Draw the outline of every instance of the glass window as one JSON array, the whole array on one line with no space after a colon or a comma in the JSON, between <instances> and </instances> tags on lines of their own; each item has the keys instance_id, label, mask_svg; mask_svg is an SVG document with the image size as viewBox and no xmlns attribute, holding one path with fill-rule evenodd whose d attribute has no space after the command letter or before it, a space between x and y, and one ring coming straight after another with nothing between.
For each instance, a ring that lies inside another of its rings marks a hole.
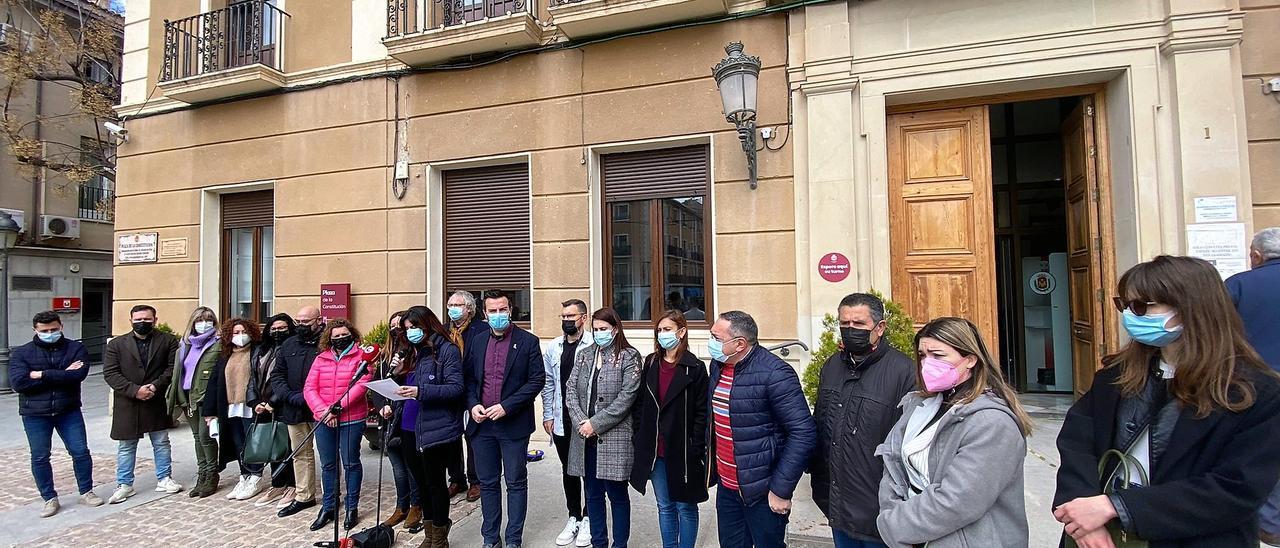
<instances>
[{"instance_id":1,"label":"glass window","mask_svg":"<svg viewBox=\"0 0 1280 548\"><path fill-rule=\"evenodd\" d=\"M254 235L257 229L251 228L232 229L230 238L231 242L231 267L230 292L232 296L231 310L232 316L250 317L254 303L253 292L255 281L254 270Z\"/></svg>"},{"instance_id":2,"label":"glass window","mask_svg":"<svg viewBox=\"0 0 1280 548\"><path fill-rule=\"evenodd\" d=\"M706 274L707 270L699 246L704 238L704 197L698 196L685 198L662 199L662 224L668 243L664 251L663 264L663 293L666 307L684 312L688 320L706 320L705 303Z\"/></svg>"},{"instance_id":3,"label":"glass window","mask_svg":"<svg viewBox=\"0 0 1280 548\"><path fill-rule=\"evenodd\" d=\"M263 324L272 313L274 287L273 264L273 227L265 226L228 229L225 236L228 247L227 256L226 282L227 300L224 309L226 315L253 319Z\"/></svg>"},{"instance_id":4,"label":"glass window","mask_svg":"<svg viewBox=\"0 0 1280 548\"><path fill-rule=\"evenodd\" d=\"M651 201L635 201L612 204L610 232L613 237L610 253L613 267L611 289L613 298L612 305L624 321L642 321L651 319L650 301L651 289L647 273L651 271L652 263L651 227L649 221Z\"/></svg>"}]
</instances>

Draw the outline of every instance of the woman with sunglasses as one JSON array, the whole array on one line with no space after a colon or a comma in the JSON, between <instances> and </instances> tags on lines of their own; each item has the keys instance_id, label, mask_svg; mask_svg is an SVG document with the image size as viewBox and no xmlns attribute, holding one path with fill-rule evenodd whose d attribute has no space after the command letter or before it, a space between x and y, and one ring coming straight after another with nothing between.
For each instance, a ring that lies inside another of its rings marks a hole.
<instances>
[{"instance_id":1,"label":"woman with sunglasses","mask_svg":"<svg viewBox=\"0 0 1280 548\"><path fill-rule=\"evenodd\" d=\"M1084 548L1113 546L1112 534L1146 540L1152 548L1179 547L1227 548L1259 546L1257 511L1280 477L1280 382L1245 340L1243 327L1217 270L1203 259L1160 255L1127 271L1119 281L1116 303L1130 340L1115 354L1105 357L1089 391L1071 407L1056 442L1062 459L1054 501L1054 516L1077 543Z\"/></svg>"},{"instance_id":2,"label":"woman with sunglasses","mask_svg":"<svg viewBox=\"0 0 1280 548\"><path fill-rule=\"evenodd\" d=\"M1033 422L1023 410L1014 390L1003 380L999 364L993 360L978 329L968 320L945 316L927 323L914 338L918 350L917 391L908 394L901 402L902 415L876 453L884 459L885 469L879 491L880 509L876 525L887 546L924 545L934 548L973 547L1027 548L1029 532L1025 512L1023 470L1027 437Z\"/></svg>"}]
</instances>

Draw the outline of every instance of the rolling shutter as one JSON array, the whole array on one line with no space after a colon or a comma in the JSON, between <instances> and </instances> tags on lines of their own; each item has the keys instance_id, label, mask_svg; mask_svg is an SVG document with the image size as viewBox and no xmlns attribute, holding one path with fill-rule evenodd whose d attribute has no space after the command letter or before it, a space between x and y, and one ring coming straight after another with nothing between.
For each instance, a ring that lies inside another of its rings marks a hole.
<instances>
[{"instance_id":1,"label":"rolling shutter","mask_svg":"<svg viewBox=\"0 0 1280 548\"><path fill-rule=\"evenodd\" d=\"M703 196L707 194L710 180L709 147L705 145L692 146L603 155L601 166L606 202L614 202L676 197Z\"/></svg>"},{"instance_id":2,"label":"rolling shutter","mask_svg":"<svg viewBox=\"0 0 1280 548\"><path fill-rule=\"evenodd\" d=\"M221 195L221 207L222 225L223 229L243 228L273 225L273 192L269 190L228 194Z\"/></svg>"},{"instance_id":3,"label":"rolling shutter","mask_svg":"<svg viewBox=\"0 0 1280 548\"><path fill-rule=\"evenodd\" d=\"M446 290L477 290L493 288L514 289L530 287L531 273L531 201L527 164L507 165L446 171L443 175L444 197L444 263Z\"/></svg>"}]
</instances>

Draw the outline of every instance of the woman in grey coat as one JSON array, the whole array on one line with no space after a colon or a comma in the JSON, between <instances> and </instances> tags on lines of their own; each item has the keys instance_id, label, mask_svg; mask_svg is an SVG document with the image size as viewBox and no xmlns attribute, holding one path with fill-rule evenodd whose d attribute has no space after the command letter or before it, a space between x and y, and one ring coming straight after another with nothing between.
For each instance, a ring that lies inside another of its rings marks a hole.
<instances>
[{"instance_id":1,"label":"woman in grey coat","mask_svg":"<svg viewBox=\"0 0 1280 548\"><path fill-rule=\"evenodd\" d=\"M622 330L620 317L611 308L603 308L592 314L592 331L594 346L577 354L565 399L572 426L575 433L571 438L568 472L585 480L586 502L592 545L601 548L608 546L609 532L605 509L606 495L610 502L613 527L613 548L626 548L630 527L630 510L628 486L633 459L633 428L631 411L640 383L640 353L628 343Z\"/></svg>"},{"instance_id":2,"label":"woman in grey coat","mask_svg":"<svg viewBox=\"0 0 1280 548\"><path fill-rule=\"evenodd\" d=\"M885 543L892 548L926 545L930 548L990 547L1021 548L1028 546L1028 529L1024 506L1023 463L1031 420L1022 409L1015 394L1002 377L975 325L959 318L938 318L925 325L915 338L918 351L917 390L901 400L902 415L876 453L886 462L879 492L880 512L876 523Z\"/></svg>"}]
</instances>

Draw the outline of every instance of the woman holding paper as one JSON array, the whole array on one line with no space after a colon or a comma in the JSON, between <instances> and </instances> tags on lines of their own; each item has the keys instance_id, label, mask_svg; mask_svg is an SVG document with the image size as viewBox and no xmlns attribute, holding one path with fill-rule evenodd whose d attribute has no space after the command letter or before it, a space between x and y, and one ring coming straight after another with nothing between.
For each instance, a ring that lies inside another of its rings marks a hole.
<instances>
[{"instance_id":1,"label":"woman holding paper","mask_svg":"<svg viewBox=\"0 0 1280 548\"><path fill-rule=\"evenodd\" d=\"M388 527L393 527L403 522L410 533L416 533L421 530L422 523L420 499L415 471L409 464L412 452L416 451L413 442L412 421L407 431L402 427L405 407L402 402L392 401L370 387L370 399L382 418L386 420L382 441L393 470L393 475L396 492L396 509L382 524ZM407 376L411 374L416 363L417 346L408 342L400 322L407 312L399 311L390 316L387 346L376 376L382 380L389 380L397 384L405 384Z\"/></svg>"}]
</instances>

